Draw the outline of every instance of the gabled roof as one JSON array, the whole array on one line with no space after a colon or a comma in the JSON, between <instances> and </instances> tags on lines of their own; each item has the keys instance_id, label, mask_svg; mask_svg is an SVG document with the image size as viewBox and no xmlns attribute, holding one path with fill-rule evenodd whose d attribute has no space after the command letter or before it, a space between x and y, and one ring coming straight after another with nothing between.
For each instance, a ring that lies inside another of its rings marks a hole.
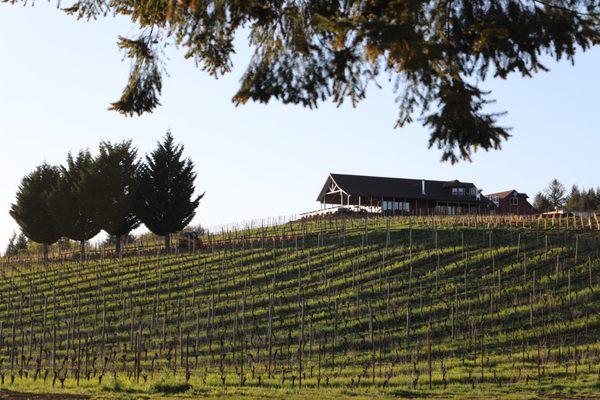
<instances>
[{"instance_id":1,"label":"gabled roof","mask_svg":"<svg viewBox=\"0 0 600 400\"><path fill-rule=\"evenodd\" d=\"M513 189L514 190L510 190L496 193L492 193L484 195L484 196L489 198L492 197L497 197L500 199L504 199L510 196L514 193L515 193L520 196L525 196L523 197L528 198L528 195L524 193L520 193Z\"/></svg>"},{"instance_id":2,"label":"gabled roof","mask_svg":"<svg viewBox=\"0 0 600 400\"><path fill-rule=\"evenodd\" d=\"M473 187L474 187L474 184L470 183L460 182L461 181L454 179L456 180L445 182L444 182L442 186L445 188L460 187L468 188Z\"/></svg>"},{"instance_id":3,"label":"gabled roof","mask_svg":"<svg viewBox=\"0 0 600 400\"><path fill-rule=\"evenodd\" d=\"M457 196L451 196L449 188L453 187L476 188L476 186L472 183L456 181L447 181L412 179L369 176L340 174L332 173L329 176L317 200L321 201L327 192L328 186L331 182L335 183L345 194L353 196L365 196L395 198L416 198L420 199L457 200ZM422 193L422 182L425 181L425 194ZM475 201L475 198L471 197L470 200Z\"/></svg>"}]
</instances>

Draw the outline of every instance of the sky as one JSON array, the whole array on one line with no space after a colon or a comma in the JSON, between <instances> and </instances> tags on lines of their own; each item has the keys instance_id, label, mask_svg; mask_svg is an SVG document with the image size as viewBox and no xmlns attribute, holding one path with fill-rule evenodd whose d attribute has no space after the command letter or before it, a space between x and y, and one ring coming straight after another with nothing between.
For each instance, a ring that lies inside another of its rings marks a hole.
<instances>
[{"instance_id":1,"label":"sky","mask_svg":"<svg viewBox=\"0 0 600 400\"><path fill-rule=\"evenodd\" d=\"M327 102L315 110L278 103L235 105L231 101L251 54L243 35L238 39L233 72L217 80L197 68L191 60L185 60L181 49L169 48L160 107L151 114L129 118L107 109L110 103L118 99L128 76L129 64L117 47L117 37L135 33L129 20L111 17L89 22L78 21L56 9L55 3L37 2L34 7L0 3L0 252L18 227L8 213L21 178L43 162L62 164L68 152L84 148L96 151L99 141L133 139L141 155L151 151L169 128L177 140L185 145L185 154L194 161L197 173L197 192L206 192L193 223L211 226L267 217L287 216L319 208L315 199L329 172L427 179L471 181L488 193L516 188L532 197L555 177L566 185L600 186L599 168L600 144L600 80L597 73L600 66L600 47L576 56L576 63L547 61L550 71L527 79L516 76L483 82L483 87L492 91L493 110L509 112L499 122L511 128L512 138L498 151L475 153L472 163L462 162L456 165L440 162L441 151L427 148L428 132L418 122L394 130L398 109L392 89L385 79L380 80L381 88L372 87L364 101L354 108L348 104L339 107Z\"/></svg>"}]
</instances>

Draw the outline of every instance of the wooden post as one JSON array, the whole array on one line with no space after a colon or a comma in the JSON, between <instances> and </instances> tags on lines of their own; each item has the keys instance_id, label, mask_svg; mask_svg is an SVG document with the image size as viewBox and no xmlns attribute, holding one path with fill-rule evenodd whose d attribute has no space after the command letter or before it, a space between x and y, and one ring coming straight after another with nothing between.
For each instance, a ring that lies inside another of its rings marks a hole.
<instances>
[{"instance_id":1,"label":"wooden post","mask_svg":"<svg viewBox=\"0 0 600 400\"><path fill-rule=\"evenodd\" d=\"M430 322L427 331L427 350L428 366L429 388L430 389L432 389L432 356L431 335L431 324Z\"/></svg>"},{"instance_id":2,"label":"wooden post","mask_svg":"<svg viewBox=\"0 0 600 400\"><path fill-rule=\"evenodd\" d=\"M303 363L304 341L304 317L305 313L304 308L304 299L303 295L300 304L300 330L298 350L298 374L299 386L301 389L302 385ZM335 352L335 348L333 351Z\"/></svg>"},{"instance_id":3,"label":"wooden post","mask_svg":"<svg viewBox=\"0 0 600 400\"><path fill-rule=\"evenodd\" d=\"M372 367L372 384L375 384L375 376L376 358L375 351L374 334L373 319L374 321L372 308L370 300L369 300L368 304L369 316L369 329L371 345Z\"/></svg>"}]
</instances>

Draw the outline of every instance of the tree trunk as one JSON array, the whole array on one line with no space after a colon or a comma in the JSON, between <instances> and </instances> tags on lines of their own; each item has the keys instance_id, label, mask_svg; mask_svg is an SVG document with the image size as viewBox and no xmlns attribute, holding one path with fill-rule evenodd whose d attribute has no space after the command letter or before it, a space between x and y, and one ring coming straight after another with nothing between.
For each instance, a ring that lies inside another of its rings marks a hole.
<instances>
[{"instance_id":1,"label":"tree trunk","mask_svg":"<svg viewBox=\"0 0 600 400\"><path fill-rule=\"evenodd\" d=\"M85 240L81 240L80 243L80 260L82 263L85 259Z\"/></svg>"},{"instance_id":2,"label":"tree trunk","mask_svg":"<svg viewBox=\"0 0 600 400\"><path fill-rule=\"evenodd\" d=\"M120 258L121 254L121 248L122 240L122 236L116 235L115 238L115 254L117 258Z\"/></svg>"},{"instance_id":3,"label":"tree trunk","mask_svg":"<svg viewBox=\"0 0 600 400\"><path fill-rule=\"evenodd\" d=\"M48 262L49 245L47 243L43 243L43 259L45 264L49 263Z\"/></svg>"},{"instance_id":4,"label":"tree trunk","mask_svg":"<svg viewBox=\"0 0 600 400\"><path fill-rule=\"evenodd\" d=\"M170 234L171 233L166 233L164 237L165 243L165 252L168 256L169 255L171 251Z\"/></svg>"}]
</instances>

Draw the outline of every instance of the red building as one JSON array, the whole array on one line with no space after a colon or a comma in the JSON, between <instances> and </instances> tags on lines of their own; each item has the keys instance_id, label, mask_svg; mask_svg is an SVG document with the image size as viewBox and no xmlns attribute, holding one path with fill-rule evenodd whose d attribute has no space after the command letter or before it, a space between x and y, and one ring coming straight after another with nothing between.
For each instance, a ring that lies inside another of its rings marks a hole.
<instances>
[{"instance_id":1,"label":"red building","mask_svg":"<svg viewBox=\"0 0 600 400\"><path fill-rule=\"evenodd\" d=\"M528 195L524 193L520 193L515 190L510 190L502 192L489 194L485 195L489 200L495 204L497 214L506 214L527 215L536 214L537 212L533 206L528 201Z\"/></svg>"}]
</instances>

